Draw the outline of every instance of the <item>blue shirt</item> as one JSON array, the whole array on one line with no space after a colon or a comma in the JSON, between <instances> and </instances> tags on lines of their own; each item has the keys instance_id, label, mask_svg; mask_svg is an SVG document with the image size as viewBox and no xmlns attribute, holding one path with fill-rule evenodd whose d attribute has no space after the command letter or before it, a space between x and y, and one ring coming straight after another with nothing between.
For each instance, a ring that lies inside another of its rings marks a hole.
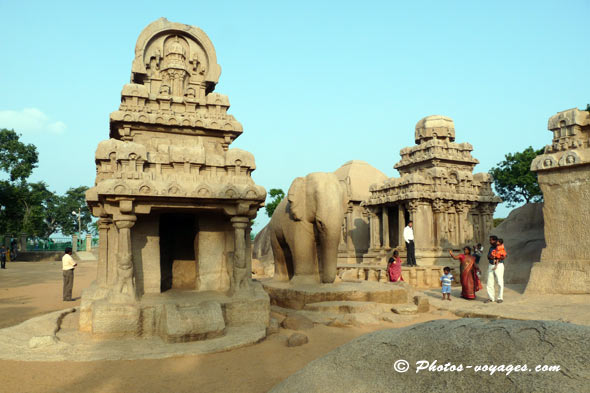
<instances>
[{"instance_id":1,"label":"blue shirt","mask_svg":"<svg viewBox=\"0 0 590 393\"><path fill-rule=\"evenodd\" d=\"M452 274L448 273L450 274L442 274L444 275L440 277L440 280L444 286L451 286L453 279L453 278Z\"/></svg>"}]
</instances>

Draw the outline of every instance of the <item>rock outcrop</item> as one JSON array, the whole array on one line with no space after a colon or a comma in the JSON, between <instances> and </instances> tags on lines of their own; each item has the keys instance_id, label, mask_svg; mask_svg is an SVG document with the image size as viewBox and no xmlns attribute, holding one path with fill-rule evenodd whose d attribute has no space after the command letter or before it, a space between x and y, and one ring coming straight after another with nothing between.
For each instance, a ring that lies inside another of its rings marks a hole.
<instances>
[{"instance_id":1,"label":"rock outcrop","mask_svg":"<svg viewBox=\"0 0 590 393\"><path fill-rule=\"evenodd\" d=\"M540 260L541 251L545 246L543 208L543 203L530 203L511 211L508 217L497 227L491 233L504 240L506 249L508 253L505 263L506 263L504 277L505 283L516 284L526 284L529 278L531 267L533 263ZM480 262L482 267L485 266L486 260L485 254ZM484 250L487 252L489 245L484 244ZM487 274L487 269L482 269L482 273Z\"/></svg>"},{"instance_id":2,"label":"rock outcrop","mask_svg":"<svg viewBox=\"0 0 590 393\"><path fill-rule=\"evenodd\" d=\"M453 321L439 320L399 329L384 330L362 336L314 361L272 389L270 393L312 392L319 393L427 392L472 391L501 392L587 392L590 379L590 369L586 366L590 360L590 327L559 322L502 320L462 319ZM452 369L456 371L430 371L425 369L417 371L419 364L423 367L431 366L434 361L434 367ZM535 369L538 365L559 366L559 371L540 371ZM404 368L404 361L408 362L409 368L404 372L395 371ZM515 366L521 366L521 371L514 371ZM523 364L531 371L522 371ZM490 371L490 366L495 366L495 372ZM457 371L460 364L464 371Z\"/></svg>"}]
</instances>

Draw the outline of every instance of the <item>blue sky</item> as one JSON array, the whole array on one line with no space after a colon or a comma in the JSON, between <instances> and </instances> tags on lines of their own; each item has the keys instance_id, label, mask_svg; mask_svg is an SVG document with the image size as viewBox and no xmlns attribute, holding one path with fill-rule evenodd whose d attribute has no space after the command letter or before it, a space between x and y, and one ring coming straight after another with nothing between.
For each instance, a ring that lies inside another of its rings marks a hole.
<instances>
[{"instance_id":1,"label":"blue sky","mask_svg":"<svg viewBox=\"0 0 590 393\"><path fill-rule=\"evenodd\" d=\"M244 133L231 145L253 152L258 166L253 179L265 187L287 189L294 178L315 171L332 171L350 159L365 160L389 176L399 175L393 168L401 148L413 145L414 126L423 116L438 114L454 118L457 142L470 142L480 163L475 172L487 171L509 152L519 151L530 145L538 148L550 143L551 135L546 128L548 118L556 112L590 103L590 54L588 50L590 1L478 1L448 2L346 1L246 2L214 1L20 2L0 0L0 127L15 128L26 142L37 145L41 161L31 180L44 180L58 193L77 185L93 185L95 173L94 150L100 141L108 138L108 115L118 108L122 85L128 83L136 38L145 26L159 17L201 27L214 43L222 73L216 91L229 96L232 114L244 125ZM500 206L495 216L505 217L510 209ZM268 220L262 211L255 232Z\"/></svg>"}]
</instances>

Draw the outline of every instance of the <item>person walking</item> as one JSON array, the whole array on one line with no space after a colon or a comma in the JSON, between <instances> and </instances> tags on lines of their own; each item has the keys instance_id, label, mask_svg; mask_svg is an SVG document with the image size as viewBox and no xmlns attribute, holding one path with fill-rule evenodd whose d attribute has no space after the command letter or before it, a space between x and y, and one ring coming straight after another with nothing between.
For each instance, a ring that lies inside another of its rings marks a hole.
<instances>
[{"instance_id":1,"label":"person walking","mask_svg":"<svg viewBox=\"0 0 590 393\"><path fill-rule=\"evenodd\" d=\"M72 292L74 280L74 270L77 264L72 257L72 248L68 247L65 249L65 253L62 259L63 281L63 301L73 301L72 296Z\"/></svg>"},{"instance_id":2,"label":"person walking","mask_svg":"<svg viewBox=\"0 0 590 393\"><path fill-rule=\"evenodd\" d=\"M502 260L497 262L495 253L498 239L495 235L489 237L490 247L488 253L488 275L486 288L488 296L488 299L483 302L486 303L494 302L496 298L495 295L495 282L498 282L498 291L497 302L502 304L503 300L504 280L503 281L504 268L504 264Z\"/></svg>"},{"instance_id":3,"label":"person walking","mask_svg":"<svg viewBox=\"0 0 590 393\"><path fill-rule=\"evenodd\" d=\"M413 221L409 220L408 225L404 228L403 235L405 243L406 241L407 255L407 266L417 266L416 262L415 253L414 235L413 228Z\"/></svg>"},{"instance_id":4,"label":"person walking","mask_svg":"<svg viewBox=\"0 0 590 393\"><path fill-rule=\"evenodd\" d=\"M6 259L7 255L6 254L7 252L5 246L1 246L0 249L0 259L1 269L6 269Z\"/></svg>"}]
</instances>

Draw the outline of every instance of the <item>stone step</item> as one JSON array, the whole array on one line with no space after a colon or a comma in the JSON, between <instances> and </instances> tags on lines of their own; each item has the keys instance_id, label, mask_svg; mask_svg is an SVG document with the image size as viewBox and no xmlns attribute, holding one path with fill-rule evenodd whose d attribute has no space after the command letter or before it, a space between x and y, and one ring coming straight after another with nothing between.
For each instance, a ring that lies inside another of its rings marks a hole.
<instances>
[{"instance_id":1,"label":"stone step","mask_svg":"<svg viewBox=\"0 0 590 393\"><path fill-rule=\"evenodd\" d=\"M391 304L372 302L350 301L327 301L323 302L310 303L305 305L304 310L339 314L364 313L375 314L379 314L390 311L392 306Z\"/></svg>"},{"instance_id":2,"label":"stone step","mask_svg":"<svg viewBox=\"0 0 590 393\"><path fill-rule=\"evenodd\" d=\"M408 304L402 304L394 305L391 309L395 314L406 315L410 315L417 314L418 310L418 306L414 304Z\"/></svg>"}]
</instances>

